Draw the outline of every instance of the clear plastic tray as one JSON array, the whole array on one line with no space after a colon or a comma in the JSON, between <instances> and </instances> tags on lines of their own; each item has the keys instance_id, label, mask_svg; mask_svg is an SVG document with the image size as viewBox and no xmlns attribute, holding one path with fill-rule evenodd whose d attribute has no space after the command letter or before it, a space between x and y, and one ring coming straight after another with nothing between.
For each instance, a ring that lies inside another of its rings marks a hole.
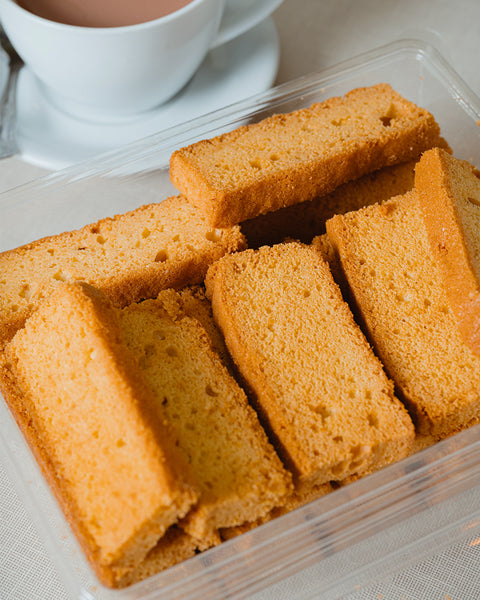
<instances>
[{"instance_id":1,"label":"clear plastic tray","mask_svg":"<svg viewBox=\"0 0 480 600\"><path fill-rule=\"evenodd\" d=\"M480 539L480 426L474 427L267 524L125 590L113 591L102 587L94 577L4 402L0 402L0 458L17 485L17 489L41 534L63 582L72 598L87 600L119 600L255 598L311 598L334 599L359 590L392 575L452 543ZM149 201L159 201L175 192L168 178L168 161L172 151L195 140L211 136L274 113L294 110L353 88L386 81L407 98L429 109L435 116L456 155L480 165L480 101L432 46L418 40L401 40L317 74L306 77L129 146L124 149L22 186L0 195L0 251L51 234L78 227L108 215L120 213Z\"/></svg>"}]
</instances>

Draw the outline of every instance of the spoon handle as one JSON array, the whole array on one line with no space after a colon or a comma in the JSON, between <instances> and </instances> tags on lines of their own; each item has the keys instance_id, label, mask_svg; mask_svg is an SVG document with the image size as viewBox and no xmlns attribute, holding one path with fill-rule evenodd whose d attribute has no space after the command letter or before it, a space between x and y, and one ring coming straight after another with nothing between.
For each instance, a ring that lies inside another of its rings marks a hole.
<instances>
[{"instance_id":1,"label":"spoon handle","mask_svg":"<svg viewBox=\"0 0 480 600\"><path fill-rule=\"evenodd\" d=\"M22 64L16 61L11 61L7 81L2 95L0 99L0 159L16 154L18 150L16 135L16 92L18 75Z\"/></svg>"}]
</instances>

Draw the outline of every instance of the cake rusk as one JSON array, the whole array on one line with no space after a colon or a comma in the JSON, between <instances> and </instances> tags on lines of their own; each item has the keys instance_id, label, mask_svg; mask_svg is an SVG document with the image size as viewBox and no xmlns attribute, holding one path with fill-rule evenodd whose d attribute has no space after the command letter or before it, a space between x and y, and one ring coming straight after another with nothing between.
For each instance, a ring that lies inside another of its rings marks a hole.
<instances>
[{"instance_id":1,"label":"cake rusk","mask_svg":"<svg viewBox=\"0 0 480 600\"><path fill-rule=\"evenodd\" d=\"M291 511L301 507L322 497L335 490L335 488L330 482L310 487L301 491L295 490L288 496L284 504L273 509L264 517L253 522L248 522L238 526L220 530L220 535L223 541L231 539L249 531L261 525L279 517Z\"/></svg>"},{"instance_id":2,"label":"cake rusk","mask_svg":"<svg viewBox=\"0 0 480 600\"><path fill-rule=\"evenodd\" d=\"M434 259L439 266L449 301L455 316L464 341L476 355L480 357L480 182L478 170L469 163L451 156L440 149L433 149L423 155L416 169L415 183Z\"/></svg>"},{"instance_id":3,"label":"cake rusk","mask_svg":"<svg viewBox=\"0 0 480 600\"><path fill-rule=\"evenodd\" d=\"M52 295L41 304L5 348L0 381L1 390L98 577L106 586L117 587L121 579L136 568L172 524L185 516L198 498L200 491L191 474L191 469L176 447L176 434L163 415L135 360L125 348L116 312L99 292L86 284L59 285Z\"/></svg>"},{"instance_id":4,"label":"cake rusk","mask_svg":"<svg viewBox=\"0 0 480 600\"><path fill-rule=\"evenodd\" d=\"M446 437L480 420L480 359L472 353L461 337L454 314L450 306L440 271L431 250L417 192L414 190L386 202L343 215L337 215L327 222L327 232L336 250L362 323L368 336L388 375L394 381L398 395L407 406L416 425L418 436L431 440Z\"/></svg>"},{"instance_id":5,"label":"cake rusk","mask_svg":"<svg viewBox=\"0 0 480 600\"><path fill-rule=\"evenodd\" d=\"M251 394L254 405L287 467L293 472L296 490L306 490L318 485L383 466L407 455L414 438L413 424L404 407L394 396L393 388L343 299L326 263L314 247L292 242L237 253L224 257L210 267L206 280L207 295L211 299L214 317L235 363Z\"/></svg>"},{"instance_id":6,"label":"cake rusk","mask_svg":"<svg viewBox=\"0 0 480 600\"><path fill-rule=\"evenodd\" d=\"M426 110L405 99L387 84L379 84L369 87L356 89L341 97L335 97L291 113L274 115L257 123L246 125L216 137L200 141L175 151L170 158L170 177L173 184L205 217L214 227L225 227L237 224L262 214L328 194L340 185L386 166L417 159L423 151L440 144L440 129L433 116Z\"/></svg>"},{"instance_id":7,"label":"cake rusk","mask_svg":"<svg viewBox=\"0 0 480 600\"><path fill-rule=\"evenodd\" d=\"M264 245L272 245L283 242L287 239L294 239L304 243L310 243L314 237L325 233L325 222L336 214L341 214L355 210L364 206L387 200L393 196L405 193L414 187L414 171L416 160L407 162L377 170L364 176L341 185L329 194L304 202L273 211L241 223L241 230L245 237L249 248L258 248Z\"/></svg>"},{"instance_id":8,"label":"cake rusk","mask_svg":"<svg viewBox=\"0 0 480 600\"><path fill-rule=\"evenodd\" d=\"M259 422L256 413L249 405L245 394L213 350L207 333L196 318L187 317L179 304L174 315L170 290L160 293L157 299L130 305L120 311L120 319L125 343L136 359L166 418L177 431L179 449L191 467L200 490L198 502L179 524L188 534L207 547L220 542L218 530L223 527L235 526L261 517L277 505L282 504L292 488L290 473L285 469Z\"/></svg>"},{"instance_id":9,"label":"cake rusk","mask_svg":"<svg viewBox=\"0 0 480 600\"><path fill-rule=\"evenodd\" d=\"M224 254L245 247L245 241L238 227L221 230L213 228L182 197L171 197L159 203L146 205L125 214L105 219L77 230L45 238L15 249L0 253L0 348L20 328L41 299L49 295L59 283L83 280L100 289L118 306L156 296L160 290L171 287L180 288L188 285L202 282L208 266Z\"/></svg>"},{"instance_id":10,"label":"cake rusk","mask_svg":"<svg viewBox=\"0 0 480 600\"><path fill-rule=\"evenodd\" d=\"M232 374L234 370L234 367L223 337L216 325L214 321L212 309L210 301L206 297L205 289L203 285L193 285L177 290L169 289L161 292L161 299L164 309L171 314L172 318L176 318L180 308L186 315L199 321L207 333L213 349Z\"/></svg>"},{"instance_id":11,"label":"cake rusk","mask_svg":"<svg viewBox=\"0 0 480 600\"><path fill-rule=\"evenodd\" d=\"M143 561L133 570L128 572L118 580L118 587L123 588L142 581L194 556L197 554L198 544L194 539L177 526L174 525L169 528L165 534L149 552Z\"/></svg>"}]
</instances>

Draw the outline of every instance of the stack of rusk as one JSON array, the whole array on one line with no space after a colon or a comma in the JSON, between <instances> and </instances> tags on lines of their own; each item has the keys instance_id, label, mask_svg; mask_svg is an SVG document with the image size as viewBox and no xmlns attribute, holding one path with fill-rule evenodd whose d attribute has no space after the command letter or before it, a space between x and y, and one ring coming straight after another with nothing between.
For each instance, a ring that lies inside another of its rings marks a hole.
<instances>
[{"instance_id":1,"label":"stack of rusk","mask_svg":"<svg viewBox=\"0 0 480 600\"><path fill-rule=\"evenodd\" d=\"M100 580L109 587L123 587L132 584L413 452L416 448L456 432L480 419L480 332L478 328L480 184L471 166L452 157L432 115L403 98L384 83L288 114L278 115L174 152L169 174L182 195L0 254L0 312L1 390Z\"/></svg>"}]
</instances>

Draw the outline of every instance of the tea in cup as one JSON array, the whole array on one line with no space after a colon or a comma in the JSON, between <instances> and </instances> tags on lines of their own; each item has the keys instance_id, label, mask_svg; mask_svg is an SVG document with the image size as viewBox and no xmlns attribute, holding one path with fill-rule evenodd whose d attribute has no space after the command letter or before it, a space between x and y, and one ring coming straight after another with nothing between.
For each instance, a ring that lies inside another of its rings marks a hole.
<instances>
[{"instance_id":1,"label":"tea in cup","mask_svg":"<svg viewBox=\"0 0 480 600\"><path fill-rule=\"evenodd\" d=\"M76 116L92 120L116 120L148 111L166 102L182 89L195 73L210 49L243 33L265 17L266 7L271 12L282 0L259 0L245 4L243 0L66 0L0 0L0 18L6 32L17 51L38 80L43 93L58 107ZM225 5L233 10L228 11L231 18L222 21ZM242 10L247 5L248 11Z\"/></svg>"},{"instance_id":2,"label":"tea in cup","mask_svg":"<svg viewBox=\"0 0 480 600\"><path fill-rule=\"evenodd\" d=\"M38 16L54 22L83 27L113 27L128 26L154 20L163 17L176 11L189 4L193 0L137 0L133 1L129 0L85 0L81 2L69 0L17 0L18 5Z\"/></svg>"}]
</instances>

